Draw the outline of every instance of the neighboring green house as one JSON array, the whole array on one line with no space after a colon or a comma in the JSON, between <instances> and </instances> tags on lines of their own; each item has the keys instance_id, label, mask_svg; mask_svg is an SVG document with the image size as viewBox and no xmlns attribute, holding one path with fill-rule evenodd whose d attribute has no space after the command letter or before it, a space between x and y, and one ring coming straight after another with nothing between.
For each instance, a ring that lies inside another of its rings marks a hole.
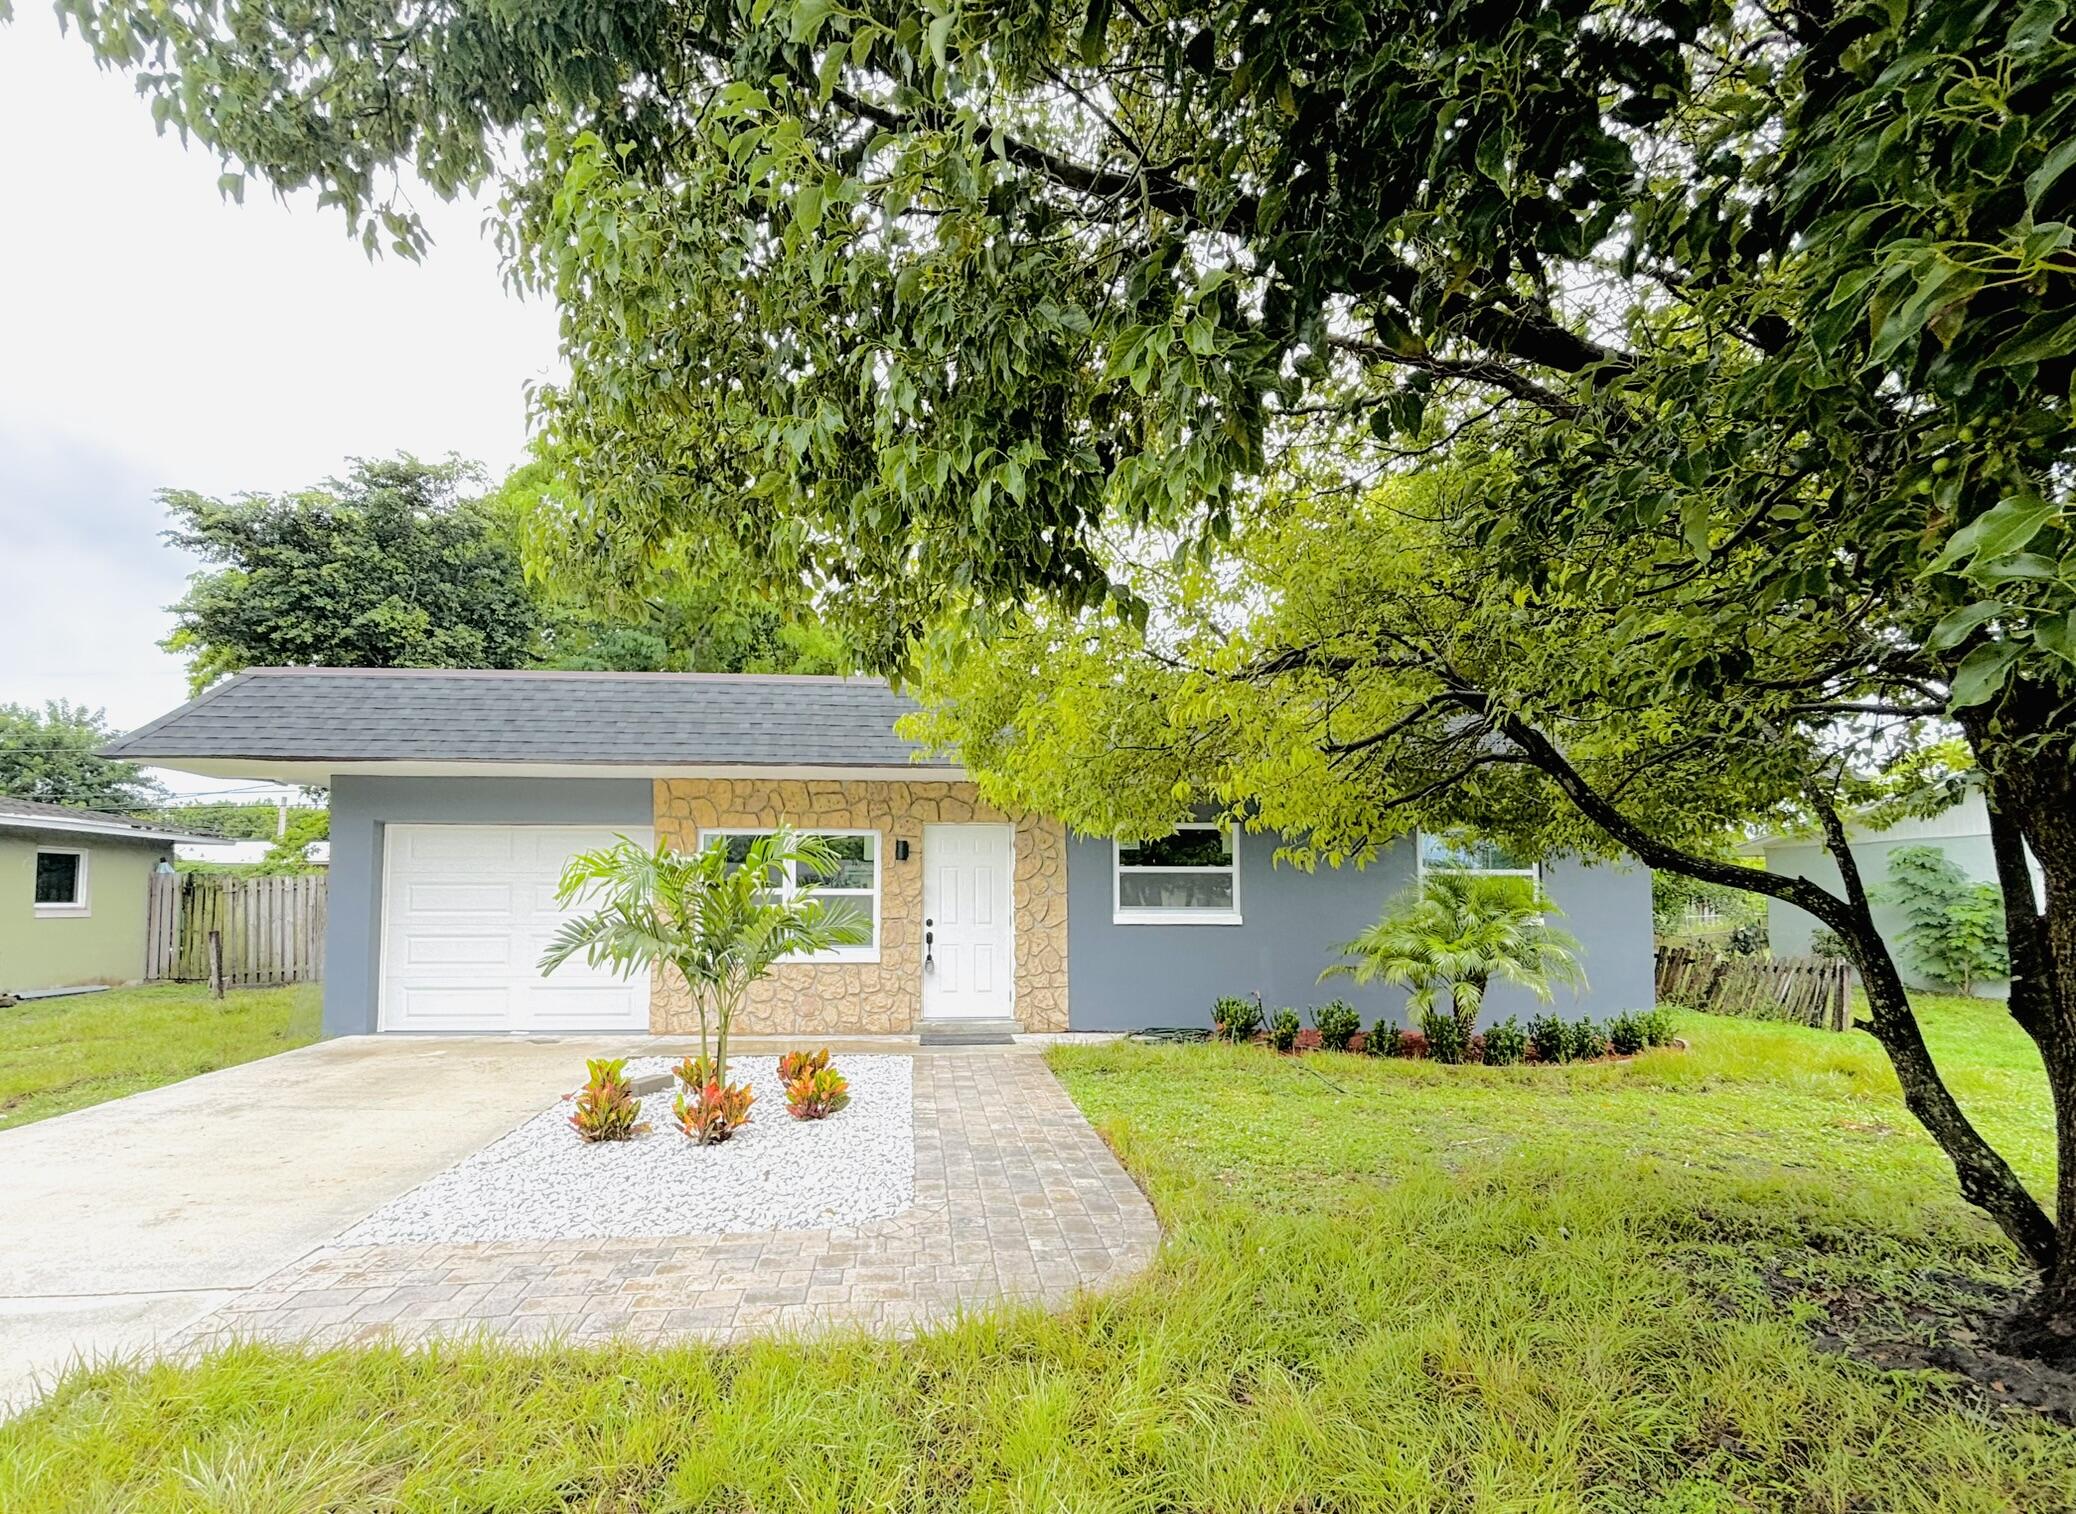
<instances>
[{"instance_id":1,"label":"neighboring green house","mask_svg":"<svg viewBox=\"0 0 2076 1514\"><path fill-rule=\"evenodd\" d=\"M117 816L0 797L0 992L133 982L145 972L149 877L172 868L174 844L206 838Z\"/></svg>"}]
</instances>

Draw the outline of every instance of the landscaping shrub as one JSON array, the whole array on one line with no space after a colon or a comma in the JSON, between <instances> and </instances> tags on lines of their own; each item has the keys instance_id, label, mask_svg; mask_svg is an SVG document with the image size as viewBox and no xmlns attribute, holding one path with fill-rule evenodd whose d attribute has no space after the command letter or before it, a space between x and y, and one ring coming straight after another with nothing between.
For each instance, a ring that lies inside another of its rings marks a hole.
<instances>
[{"instance_id":1,"label":"landscaping shrub","mask_svg":"<svg viewBox=\"0 0 2076 1514\"><path fill-rule=\"evenodd\" d=\"M1263 1025L1263 1011L1259 995L1253 997L1225 996L1217 1000L1214 1009L1216 1033L1220 1038L1236 1043L1251 1041Z\"/></svg>"},{"instance_id":2,"label":"landscaping shrub","mask_svg":"<svg viewBox=\"0 0 2076 1514\"><path fill-rule=\"evenodd\" d=\"M1648 1043L1645 1030L1640 1017L1630 1012L1624 1012L1610 1019L1606 1027L1607 1040L1615 1055L1633 1055L1644 1049Z\"/></svg>"},{"instance_id":3,"label":"landscaping shrub","mask_svg":"<svg viewBox=\"0 0 2076 1514\"><path fill-rule=\"evenodd\" d=\"M589 1059L586 1064L587 1083L577 1092L575 1110L568 1121L583 1141L593 1142L626 1140L650 1128L640 1120L640 1104L625 1073L626 1059Z\"/></svg>"},{"instance_id":4,"label":"landscaping shrub","mask_svg":"<svg viewBox=\"0 0 2076 1514\"><path fill-rule=\"evenodd\" d=\"M1360 1026L1359 1012L1345 1000L1336 999L1312 1011L1313 1025L1318 1032L1322 1048L1345 1052Z\"/></svg>"},{"instance_id":5,"label":"landscaping shrub","mask_svg":"<svg viewBox=\"0 0 2076 1514\"><path fill-rule=\"evenodd\" d=\"M825 1118L845 1107L848 1102L847 1081L836 1069L826 1066L826 1051L823 1065L804 1068L797 1077L786 1082L785 1093L789 1112L795 1119L812 1120Z\"/></svg>"},{"instance_id":6,"label":"landscaping shrub","mask_svg":"<svg viewBox=\"0 0 2076 1514\"><path fill-rule=\"evenodd\" d=\"M693 1093L716 1080L716 1068L712 1057L687 1055L673 1069L673 1074L686 1093Z\"/></svg>"},{"instance_id":7,"label":"landscaping shrub","mask_svg":"<svg viewBox=\"0 0 2076 1514\"><path fill-rule=\"evenodd\" d=\"M1638 1020L1643 1028L1646 1045L1653 1047L1668 1045L1675 1037L1676 1030L1672 1013L1669 1009L1661 1007L1638 1015Z\"/></svg>"},{"instance_id":8,"label":"landscaping shrub","mask_svg":"<svg viewBox=\"0 0 2076 1514\"><path fill-rule=\"evenodd\" d=\"M1566 1060L1592 1060L1607 1055L1608 1043L1606 1033L1591 1019L1582 1019L1571 1024L1565 1029Z\"/></svg>"},{"instance_id":9,"label":"landscaping shrub","mask_svg":"<svg viewBox=\"0 0 2076 1514\"><path fill-rule=\"evenodd\" d=\"M1426 1043L1429 1055L1435 1061L1448 1064L1458 1064L1464 1061L1469 1049L1469 1039L1461 1022L1452 1011L1436 1008L1421 1010L1419 1017L1420 1029Z\"/></svg>"},{"instance_id":10,"label":"landscaping shrub","mask_svg":"<svg viewBox=\"0 0 2076 1514\"><path fill-rule=\"evenodd\" d=\"M1403 1041L1404 1033L1400 1026L1386 1018L1380 1017L1369 1032L1363 1048L1366 1053L1373 1056L1396 1057L1403 1054Z\"/></svg>"},{"instance_id":11,"label":"landscaping shrub","mask_svg":"<svg viewBox=\"0 0 2076 1514\"><path fill-rule=\"evenodd\" d=\"M778 1073L781 1083L789 1087L804 1076L809 1076L829 1067L830 1053L826 1047L812 1052L787 1052L778 1059Z\"/></svg>"},{"instance_id":12,"label":"landscaping shrub","mask_svg":"<svg viewBox=\"0 0 2076 1514\"><path fill-rule=\"evenodd\" d=\"M1538 1061L1546 1063L1558 1063L1569 1059L1569 1038L1565 1022L1555 1015L1537 1015L1530 1021L1527 1032L1529 1046Z\"/></svg>"},{"instance_id":13,"label":"landscaping shrub","mask_svg":"<svg viewBox=\"0 0 2076 1514\"><path fill-rule=\"evenodd\" d=\"M1295 1046L1300 1029L1300 1017L1294 1008L1284 1007L1278 1009L1270 1020L1268 1027L1268 1040L1273 1049L1279 1052L1290 1052Z\"/></svg>"},{"instance_id":14,"label":"landscaping shrub","mask_svg":"<svg viewBox=\"0 0 2076 1514\"><path fill-rule=\"evenodd\" d=\"M710 1081L697 1087L689 1099L682 1092L674 1100L674 1111L678 1124L685 1134L701 1145L723 1142L749 1120L754 1094L747 1085L726 1085Z\"/></svg>"},{"instance_id":15,"label":"landscaping shrub","mask_svg":"<svg viewBox=\"0 0 2076 1514\"><path fill-rule=\"evenodd\" d=\"M1528 1045L1528 1034L1521 1026L1517 1018L1510 1016L1502 1023L1488 1027L1482 1036L1482 1060L1489 1065L1511 1065L1523 1061Z\"/></svg>"}]
</instances>

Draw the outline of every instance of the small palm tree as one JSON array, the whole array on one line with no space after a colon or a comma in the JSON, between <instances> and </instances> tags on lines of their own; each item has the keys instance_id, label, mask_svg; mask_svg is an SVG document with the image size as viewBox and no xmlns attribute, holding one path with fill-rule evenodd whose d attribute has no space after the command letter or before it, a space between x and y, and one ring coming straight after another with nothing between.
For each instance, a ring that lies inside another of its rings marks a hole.
<instances>
[{"instance_id":1,"label":"small palm tree","mask_svg":"<svg viewBox=\"0 0 2076 1514\"><path fill-rule=\"evenodd\" d=\"M1495 980L1526 987L1543 1003L1551 1001L1553 985L1585 987L1576 938L1545 921L1554 910L1525 880L1438 869L1428 872L1420 884L1389 906L1381 918L1340 950L1352 960L1327 967L1320 979L1343 973L1362 983L1379 981L1411 989L1408 1007L1416 1015L1444 1006L1454 1014L1466 1037L1473 1031L1488 985Z\"/></svg>"},{"instance_id":2,"label":"small palm tree","mask_svg":"<svg viewBox=\"0 0 2076 1514\"><path fill-rule=\"evenodd\" d=\"M738 861L719 843L688 854L660 842L651 850L621 835L608 847L571 858L559 883L558 903L592 903L591 911L567 922L555 935L539 964L545 976L579 953L592 965L608 965L627 975L665 963L685 981L699 1019L701 1057L711 1056L713 1082L725 1086L731 1022L752 987L783 957L866 941L871 932L848 903L824 904L807 884L788 891L780 887L789 871L815 876L834 875L841 861L826 842L782 828L752 840Z\"/></svg>"}]
</instances>

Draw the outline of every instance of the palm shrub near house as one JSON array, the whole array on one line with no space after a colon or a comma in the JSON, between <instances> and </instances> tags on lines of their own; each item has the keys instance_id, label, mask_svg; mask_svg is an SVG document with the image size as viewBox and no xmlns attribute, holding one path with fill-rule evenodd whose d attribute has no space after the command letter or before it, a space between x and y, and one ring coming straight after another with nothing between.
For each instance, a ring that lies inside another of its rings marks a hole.
<instances>
[{"instance_id":1,"label":"palm shrub near house","mask_svg":"<svg viewBox=\"0 0 2076 1514\"><path fill-rule=\"evenodd\" d=\"M568 1122L584 1142L623 1141L649 1129L641 1120L641 1106L625 1073L625 1059L587 1059L587 1082L576 1094L575 1108Z\"/></svg>"},{"instance_id":2,"label":"palm shrub near house","mask_svg":"<svg viewBox=\"0 0 2076 1514\"><path fill-rule=\"evenodd\" d=\"M752 839L738 860L719 844L684 853L662 842L648 849L622 835L611 846L572 857L559 883L558 904L593 906L558 930L539 963L544 976L579 954L593 966L610 966L625 975L662 966L676 972L687 987L699 1023L700 1057L680 1073L692 1097L679 1096L680 1125L703 1144L723 1138L747 1116L751 1095L727 1083L728 1046L733 1019L751 988L782 958L865 941L870 933L847 904L828 905L815 897L812 883L782 890L774 885L792 873L816 877L836 873L840 861L826 843L783 827Z\"/></svg>"},{"instance_id":3,"label":"palm shrub near house","mask_svg":"<svg viewBox=\"0 0 2076 1514\"><path fill-rule=\"evenodd\" d=\"M1216 1035L1235 1044L1250 1041L1263 1026L1263 1010L1259 997L1225 996L1217 1000L1214 1009Z\"/></svg>"},{"instance_id":4,"label":"palm shrub near house","mask_svg":"<svg viewBox=\"0 0 2076 1514\"><path fill-rule=\"evenodd\" d=\"M1360 1027L1359 1013L1346 1000L1336 999L1312 1011L1313 1024L1319 1035L1321 1046L1326 1049L1346 1051Z\"/></svg>"},{"instance_id":5,"label":"palm shrub near house","mask_svg":"<svg viewBox=\"0 0 2076 1514\"><path fill-rule=\"evenodd\" d=\"M1407 1005L1426 1031L1430 1010L1443 1010L1456 1020L1455 1044L1468 1048L1488 986L1496 980L1527 988L1546 1004L1553 998L1553 985L1585 986L1575 937L1547 922L1556 909L1527 880L1436 868L1387 907L1380 919L1340 949L1350 960L1327 967L1320 979L1344 973L1359 983L1379 981L1411 989Z\"/></svg>"},{"instance_id":6,"label":"palm shrub near house","mask_svg":"<svg viewBox=\"0 0 2076 1514\"><path fill-rule=\"evenodd\" d=\"M1267 1035L1271 1047L1278 1052L1289 1052L1294 1049L1301 1026L1300 1017L1294 1008L1285 1007L1277 1009L1268 1022Z\"/></svg>"}]
</instances>

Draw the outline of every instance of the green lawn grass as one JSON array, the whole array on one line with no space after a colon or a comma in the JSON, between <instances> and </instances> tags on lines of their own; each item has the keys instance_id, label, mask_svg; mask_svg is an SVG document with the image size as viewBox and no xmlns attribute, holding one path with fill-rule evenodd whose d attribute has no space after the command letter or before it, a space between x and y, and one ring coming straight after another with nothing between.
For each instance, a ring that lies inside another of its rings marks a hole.
<instances>
[{"instance_id":1,"label":"green lawn grass","mask_svg":"<svg viewBox=\"0 0 2076 1514\"><path fill-rule=\"evenodd\" d=\"M230 991L219 1002L202 985L157 984L27 1002L0 1010L0 1128L19 1125L306 1044L318 1037L321 993L318 985Z\"/></svg>"},{"instance_id":2,"label":"green lawn grass","mask_svg":"<svg viewBox=\"0 0 2076 1514\"><path fill-rule=\"evenodd\" d=\"M1845 1284L1899 1301L1942 1289L1948 1276L2011 1282L2013 1253L1954 1193L1950 1170L1907 1115L1868 1038L1682 1015L1693 1049L1576 1068L1455 1068L1327 1054L1289 1060L1255 1047L1105 1045L1056 1049L1054 1068L1151 1193L1169 1233L1160 1261L1140 1282L1057 1315L1025 1310L898 1342L863 1339L709 1349L228 1350L200 1363L81 1372L0 1436L0 1508L596 1511L908 1510L1303 1511L1455 1509L1690 1514L1759 1510L2048 1511L2076 1508L2076 1432L1921 1374L1882 1373L1814 1347L1804 1285ZM2043 1183L2047 1098L1993 1006L1949 1001L1927 1007L1933 1037L1971 1104L1996 1102L2030 1180Z\"/></svg>"}]
</instances>

